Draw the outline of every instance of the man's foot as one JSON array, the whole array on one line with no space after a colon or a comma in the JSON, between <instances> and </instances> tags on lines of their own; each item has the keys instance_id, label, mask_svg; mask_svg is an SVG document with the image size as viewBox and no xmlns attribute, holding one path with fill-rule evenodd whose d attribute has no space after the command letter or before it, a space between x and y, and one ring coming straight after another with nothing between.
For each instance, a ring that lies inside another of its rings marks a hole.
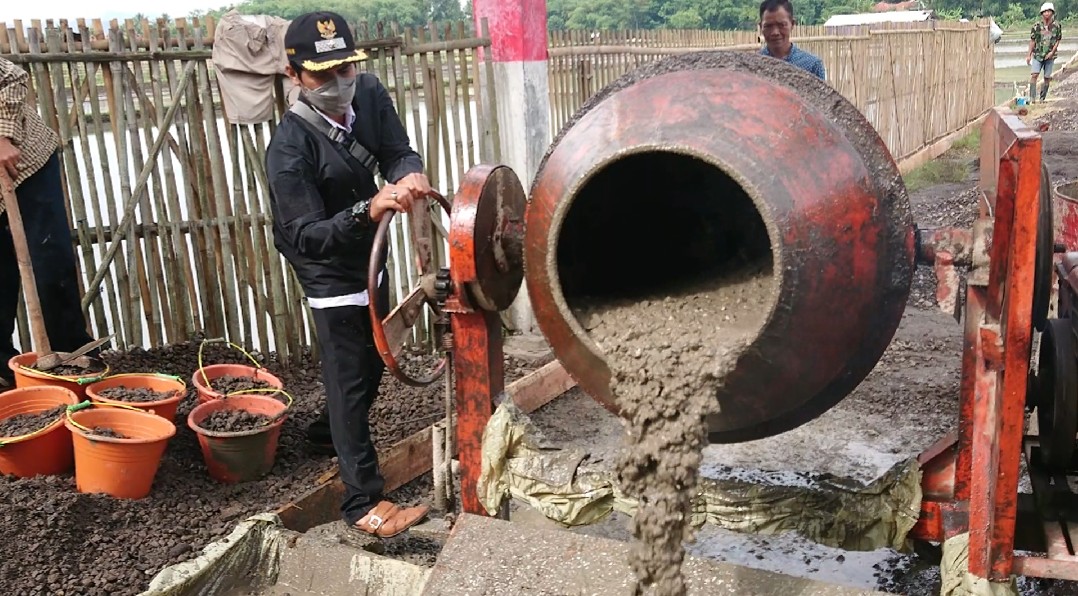
<instances>
[{"instance_id":1,"label":"man's foot","mask_svg":"<svg viewBox=\"0 0 1078 596\"><path fill-rule=\"evenodd\" d=\"M425 505L403 509L388 501L381 501L354 525L355 529L384 538L389 538L397 535L423 520L429 511L429 507Z\"/></svg>"}]
</instances>

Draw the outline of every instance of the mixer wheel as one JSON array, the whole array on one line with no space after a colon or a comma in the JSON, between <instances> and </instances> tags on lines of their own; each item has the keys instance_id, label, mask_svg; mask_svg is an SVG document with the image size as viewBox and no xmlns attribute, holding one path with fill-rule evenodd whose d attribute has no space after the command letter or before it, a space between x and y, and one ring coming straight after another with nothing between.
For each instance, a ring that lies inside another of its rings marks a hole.
<instances>
[{"instance_id":1,"label":"mixer wheel","mask_svg":"<svg viewBox=\"0 0 1078 596\"><path fill-rule=\"evenodd\" d=\"M390 309L381 303L378 290L379 264L383 262L388 247L390 225L396 213L393 209L386 212L376 230L368 266L368 292L370 303L369 312L375 345L388 371L406 386L420 387L431 385L442 377L448 365L448 357L443 356L433 369L416 376L404 370L402 364L412 328L421 319L425 306L432 310L435 317L443 315L438 299L439 269L435 263L432 250L434 239L429 199L436 201L447 213L451 213L452 205L439 193L433 190L428 196L417 199L408 221L412 243L413 256L418 266L419 282L384 318L380 314Z\"/></svg>"},{"instance_id":2,"label":"mixer wheel","mask_svg":"<svg viewBox=\"0 0 1078 596\"><path fill-rule=\"evenodd\" d=\"M1040 443L1041 463L1051 469L1064 469L1069 468L1078 432L1078 363L1075 352L1075 340L1070 319L1049 319L1042 336L1038 366L1038 380L1035 384L1039 393L1036 397Z\"/></svg>"},{"instance_id":3,"label":"mixer wheel","mask_svg":"<svg viewBox=\"0 0 1078 596\"><path fill-rule=\"evenodd\" d=\"M1035 261L1032 318L1035 329L1043 332L1047 323L1054 278L1053 272L1054 254L1054 242L1053 203L1051 195L1051 184L1047 166L1042 163L1041 188L1039 203L1039 216L1037 226L1037 241Z\"/></svg>"}]
</instances>

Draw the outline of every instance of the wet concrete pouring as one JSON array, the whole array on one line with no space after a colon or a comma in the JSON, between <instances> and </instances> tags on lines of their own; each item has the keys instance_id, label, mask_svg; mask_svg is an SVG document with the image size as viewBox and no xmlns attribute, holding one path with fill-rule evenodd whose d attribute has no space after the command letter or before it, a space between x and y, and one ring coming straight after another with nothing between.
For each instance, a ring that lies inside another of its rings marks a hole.
<instances>
[{"instance_id":1,"label":"wet concrete pouring","mask_svg":"<svg viewBox=\"0 0 1078 596\"><path fill-rule=\"evenodd\" d=\"M645 298L598 304L578 310L578 318L609 359L613 378L611 389L628 422L628 441L619 458L618 479L624 490L642 503L633 523L634 540L629 563L638 579L636 593L675 596L687 590L680 568L684 558L683 542L693 536L687 515L697 484L697 478L707 434L706 417L717 412L716 390L765 321L759 307L773 291L770 268L759 267L733 275L726 273L682 287L664 287L665 292ZM689 328L701 330L697 333L683 333Z\"/></svg>"},{"instance_id":2,"label":"wet concrete pouring","mask_svg":"<svg viewBox=\"0 0 1078 596\"><path fill-rule=\"evenodd\" d=\"M275 510L310 490L336 467L332 458L307 451L304 430L316 418L325 401L319 369L307 359L297 367L287 370L271 357L262 364L279 377L296 401L282 429L276 461L271 473L261 480L234 485L220 484L208 476L195 434L186 426L186 417L198 400L192 386L178 408L176 436L170 441L149 498L133 501L76 492L73 474L30 479L0 478L0 585L5 595L129 595L141 593L160 569L198 556L204 546L227 535L246 516ZM375 443L384 449L429 425L444 413L444 388L440 383L422 390L403 386L387 374L371 414ZM110 353L103 356L115 372L159 372L189 379L198 366L198 341L148 351L137 349L124 354ZM435 550L424 541L407 539L393 541L386 552L403 559L431 565ZM430 480L422 477L389 496L404 505L430 501ZM246 363L244 356L219 344L208 344L204 352L205 363ZM514 380L540 365L506 358L507 379Z\"/></svg>"}]
</instances>

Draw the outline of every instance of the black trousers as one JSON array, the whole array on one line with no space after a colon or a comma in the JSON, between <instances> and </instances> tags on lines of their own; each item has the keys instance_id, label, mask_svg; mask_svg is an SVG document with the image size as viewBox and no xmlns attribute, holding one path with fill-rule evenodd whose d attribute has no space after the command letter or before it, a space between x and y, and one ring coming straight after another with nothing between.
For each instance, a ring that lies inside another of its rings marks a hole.
<instances>
[{"instance_id":1,"label":"black trousers","mask_svg":"<svg viewBox=\"0 0 1078 596\"><path fill-rule=\"evenodd\" d=\"M52 348L57 351L72 351L93 340L86 331L86 322L82 312L78 287L76 261L71 234L67 219L58 157L55 153L43 167L16 188L16 194L27 238L47 334ZM12 374L6 363L18 353L12 344L21 281L6 211L0 218L0 374L10 381Z\"/></svg>"},{"instance_id":2,"label":"black trousers","mask_svg":"<svg viewBox=\"0 0 1078 596\"><path fill-rule=\"evenodd\" d=\"M326 392L326 405L321 418L308 429L308 438L312 440L331 438L337 455L340 475L346 489L340 510L346 523L353 525L378 503L386 485L378 467L377 456L370 430L369 413L377 394L385 366L374 345L368 307L343 306L312 310L321 356L323 381ZM380 287L381 305L388 305L388 282Z\"/></svg>"}]
</instances>

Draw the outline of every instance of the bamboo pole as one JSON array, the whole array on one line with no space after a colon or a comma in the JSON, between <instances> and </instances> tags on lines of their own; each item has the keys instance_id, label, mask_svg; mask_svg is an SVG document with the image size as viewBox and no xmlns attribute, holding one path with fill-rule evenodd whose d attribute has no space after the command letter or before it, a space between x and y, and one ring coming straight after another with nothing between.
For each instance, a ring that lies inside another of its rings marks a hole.
<instances>
[{"instance_id":1,"label":"bamboo pole","mask_svg":"<svg viewBox=\"0 0 1078 596\"><path fill-rule=\"evenodd\" d=\"M153 220L153 214L150 205L150 195L160 195L160 180L157 175L156 156L144 158L140 128L140 122L148 135L152 135L152 126L147 123L147 108L137 109L135 101L141 93L141 67L137 66L133 71L123 64L120 71L128 91L123 98L128 116L127 125L131 159L134 167L139 169L150 168L150 173L145 192L138 194L137 207L143 221ZM138 286L150 345L161 345L163 328L170 320L162 318L161 296L150 287L151 271L156 272L159 267L155 238L139 239L129 234L129 251L136 265ZM125 23L128 41L135 39L133 23L129 18ZM163 281L162 276L152 275L159 283ZM148 136L147 143L152 143L152 136Z\"/></svg>"},{"instance_id":2,"label":"bamboo pole","mask_svg":"<svg viewBox=\"0 0 1078 596\"><path fill-rule=\"evenodd\" d=\"M153 160L159 155L167 135L167 129L172 123L181 104L179 101L174 101L167 112L149 153L149 159L137 178L135 187L124 206L123 216L117 227L117 234L122 233L128 230L133 220L134 210L152 171ZM115 237L93 277L88 291L83 298L82 303L84 309L97 295L100 283L121 245L120 239ZM183 73L177 88L177 94L181 93L186 89L195 66L193 62L188 64Z\"/></svg>"}]
</instances>

